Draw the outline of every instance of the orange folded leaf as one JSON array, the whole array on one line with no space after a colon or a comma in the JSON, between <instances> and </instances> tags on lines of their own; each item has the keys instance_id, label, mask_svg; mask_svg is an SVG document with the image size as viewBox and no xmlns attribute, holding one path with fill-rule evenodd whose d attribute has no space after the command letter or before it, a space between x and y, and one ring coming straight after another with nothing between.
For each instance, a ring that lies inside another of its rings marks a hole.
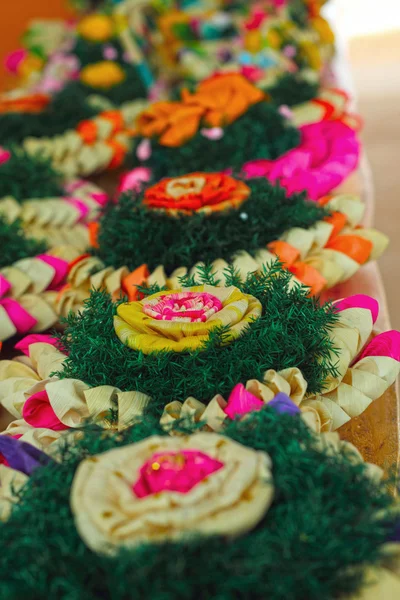
<instances>
[{"instance_id":1,"label":"orange folded leaf","mask_svg":"<svg viewBox=\"0 0 400 600\"><path fill-rule=\"evenodd\" d=\"M326 247L328 248L345 254L360 264L364 264L368 259L373 249L373 245L371 241L355 235L340 235L329 241Z\"/></svg>"},{"instance_id":2,"label":"orange folded leaf","mask_svg":"<svg viewBox=\"0 0 400 600\"><path fill-rule=\"evenodd\" d=\"M332 225L333 229L328 242L338 235L340 231L344 228L347 222L347 218L345 214L338 211L332 213L330 217L325 217L324 220Z\"/></svg>"},{"instance_id":3,"label":"orange folded leaf","mask_svg":"<svg viewBox=\"0 0 400 600\"><path fill-rule=\"evenodd\" d=\"M90 244L93 248L98 248L99 246L98 242L99 224L98 222L90 222L88 225L89 236L89 240Z\"/></svg>"},{"instance_id":4,"label":"orange folded leaf","mask_svg":"<svg viewBox=\"0 0 400 600\"><path fill-rule=\"evenodd\" d=\"M327 280L313 267L303 262L298 261L287 269L298 279L306 286L310 287L310 295L317 295L323 290L327 283Z\"/></svg>"},{"instance_id":5,"label":"orange folded leaf","mask_svg":"<svg viewBox=\"0 0 400 600\"><path fill-rule=\"evenodd\" d=\"M127 294L130 301L136 301L138 298L138 286L145 284L150 273L146 264L143 264L128 275L122 280L122 287Z\"/></svg>"},{"instance_id":6,"label":"orange folded leaf","mask_svg":"<svg viewBox=\"0 0 400 600\"><path fill-rule=\"evenodd\" d=\"M76 128L76 131L79 135L85 144L92 144L96 142L97 138L97 126L95 122L91 120L86 120L79 123Z\"/></svg>"},{"instance_id":7,"label":"orange folded leaf","mask_svg":"<svg viewBox=\"0 0 400 600\"><path fill-rule=\"evenodd\" d=\"M277 240L268 244L268 249L274 254L278 257L285 267L288 267L294 263L300 256L300 251L296 248L288 243L282 240Z\"/></svg>"}]
</instances>

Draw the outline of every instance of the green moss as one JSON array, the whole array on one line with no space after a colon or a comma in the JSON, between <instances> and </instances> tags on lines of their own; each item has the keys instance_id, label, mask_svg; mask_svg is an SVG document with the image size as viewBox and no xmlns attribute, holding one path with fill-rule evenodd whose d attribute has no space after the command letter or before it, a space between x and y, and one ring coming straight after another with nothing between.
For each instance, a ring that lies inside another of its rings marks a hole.
<instances>
[{"instance_id":1,"label":"green moss","mask_svg":"<svg viewBox=\"0 0 400 600\"><path fill-rule=\"evenodd\" d=\"M317 96L319 88L319 83L307 81L301 74L283 73L274 84L273 86L267 89L268 92L271 96L273 103L278 106L282 105L293 106L309 101Z\"/></svg>"},{"instance_id":2,"label":"green moss","mask_svg":"<svg viewBox=\"0 0 400 600\"><path fill-rule=\"evenodd\" d=\"M1 249L0 260L0 269L8 266L21 259L28 257L32 257L45 252L47 248L44 242L26 237L19 220L9 223L4 217L0 215L0 245Z\"/></svg>"},{"instance_id":3,"label":"green moss","mask_svg":"<svg viewBox=\"0 0 400 600\"><path fill-rule=\"evenodd\" d=\"M143 545L134 550L121 551L113 558L94 555L82 542L75 527L69 503L71 485L77 465L86 457L144 439L153 434L164 435L156 421L149 418L140 424L117 434L90 429L74 446L67 446L60 462L38 469L20 495L21 503L14 509L9 522L0 524L0 534L4 551L0 553L1 577L0 600L41 599L96 600L207 600L211 598L221 600L334 600L354 593L362 586L362 569L378 564L382 557L381 548L393 523L391 512L393 501L385 489L367 478L363 465L354 465L345 450L329 454L317 451L315 438L298 417L279 415L268 407L240 422L232 422L225 431L226 435L245 445L268 453L272 459L275 494L272 506L257 527L245 535L231 540L220 537L193 537L177 542L158 545Z\"/></svg>"},{"instance_id":4,"label":"green moss","mask_svg":"<svg viewBox=\"0 0 400 600\"><path fill-rule=\"evenodd\" d=\"M152 271L162 262L168 274L179 266L192 267L197 261L210 262L217 258L222 258L229 262L237 251L244 250L252 253L278 237L290 227L308 228L326 215L326 211L315 203L306 201L304 194L296 194L289 197L284 189L260 178L245 182L251 187L251 196L239 209L208 216L199 214L174 218L147 208L142 204L143 194L137 195L131 193L123 195L117 204L110 203L102 217L99 236L99 248L91 250L108 265L119 267L126 264L131 270L145 262Z\"/></svg>"},{"instance_id":5,"label":"green moss","mask_svg":"<svg viewBox=\"0 0 400 600\"><path fill-rule=\"evenodd\" d=\"M48 198L65 195L62 186L62 176L52 168L49 160L41 158L37 156L32 156L23 150L14 148L8 161L0 165L0 198L7 196L12 196L19 202L29 199Z\"/></svg>"},{"instance_id":6,"label":"green moss","mask_svg":"<svg viewBox=\"0 0 400 600\"><path fill-rule=\"evenodd\" d=\"M227 395L237 383L253 379L262 379L266 370L272 368L278 370L290 367L297 367L301 369L309 385L308 389L310 393L321 391L327 376L336 372L330 353L332 345L328 335L337 318L329 307L321 307L316 299L307 297L305 288L297 286L290 290L290 274L277 266L266 274L257 276L252 275L242 284L232 271L227 276L226 285L235 285L245 293L255 296L263 305L263 315L252 323L244 334L232 343L221 346L227 330L213 331L204 349L189 353L171 353L167 352L144 355L123 345L116 336L113 325L113 317L116 311L116 306L105 292L93 291L81 314L70 314L62 342L69 355L59 376L81 379L91 386L110 384L124 390L138 390L151 396L150 410L160 414L167 403L173 400L184 400L191 395L208 403L216 393ZM216 283L205 267L201 280L211 284ZM184 285L192 285L194 281L184 281Z\"/></svg>"},{"instance_id":7,"label":"green moss","mask_svg":"<svg viewBox=\"0 0 400 600\"><path fill-rule=\"evenodd\" d=\"M300 144L300 132L288 123L279 113L275 107L265 102L261 102L254 105L241 117L225 128L223 138L211 141L199 132L185 144L177 148L172 148L160 145L154 140L152 144L152 154L149 160L142 164L152 168L154 180L158 180L166 176L172 176L195 171L221 171L230 167L234 170L240 169L243 164L251 160L262 159L274 159ZM136 154L132 154L131 161L133 166L137 166Z\"/></svg>"}]
</instances>

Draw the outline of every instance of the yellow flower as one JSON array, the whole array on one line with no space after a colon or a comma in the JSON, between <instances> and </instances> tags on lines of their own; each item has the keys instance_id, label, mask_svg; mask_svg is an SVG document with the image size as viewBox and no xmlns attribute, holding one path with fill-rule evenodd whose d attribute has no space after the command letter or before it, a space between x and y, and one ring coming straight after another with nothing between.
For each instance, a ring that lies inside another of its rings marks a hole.
<instances>
[{"instance_id":1,"label":"yellow flower","mask_svg":"<svg viewBox=\"0 0 400 600\"><path fill-rule=\"evenodd\" d=\"M311 69L318 71L322 68L322 60L320 51L316 44L308 40L304 40L300 45L300 50L302 55L308 62Z\"/></svg>"},{"instance_id":2,"label":"yellow flower","mask_svg":"<svg viewBox=\"0 0 400 600\"><path fill-rule=\"evenodd\" d=\"M79 35L87 40L95 42L105 42L113 36L114 31L114 27L112 19L105 15L96 14L92 15L89 15L83 18L79 23L77 29Z\"/></svg>"},{"instance_id":3,"label":"yellow flower","mask_svg":"<svg viewBox=\"0 0 400 600\"><path fill-rule=\"evenodd\" d=\"M112 61L104 61L88 65L81 70L80 76L82 83L91 87L107 89L119 84L125 79L126 75L122 67L118 64Z\"/></svg>"},{"instance_id":4,"label":"yellow flower","mask_svg":"<svg viewBox=\"0 0 400 600\"><path fill-rule=\"evenodd\" d=\"M113 450L84 460L79 466L73 482L70 502L77 529L84 542L95 552L113 554L122 546L130 548L144 542L160 542L177 539L192 534L236 536L247 532L257 525L267 511L272 501L274 491L271 472L271 461L267 454L247 447L215 433L198 433L187 437L153 436L141 442Z\"/></svg>"},{"instance_id":5,"label":"yellow flower","mask_svg":"<svg viewBox=\"0 0 400 600\"><path fill-rule=\"evenodd\" d=\"M334 34L328 22L323 17L319 16L312 19L311 22L312 26L319 35L321 42L328 44L333 44L335 40Z\"/></svg>"},{"instance_id":6,"label":"yellow flower","mask_svg":"<svg viewBox=\"0 0 400 600\"><path fill-rule=\"evenodd\" d=\"M118 306L117 315L114 319L115 330L120 340L131 348L147 354L157 351L165 351L178 352L199 350L208 339L214 329L225 326L229 326L229 331L224 342L229 343L243 334L250 322L260 317L262 309L260 302L252 296L244 294L234 286L226 288L204 285L188 288L162 291L148 297L141 301L126 303Z\"/></svg>"}]
</instances>

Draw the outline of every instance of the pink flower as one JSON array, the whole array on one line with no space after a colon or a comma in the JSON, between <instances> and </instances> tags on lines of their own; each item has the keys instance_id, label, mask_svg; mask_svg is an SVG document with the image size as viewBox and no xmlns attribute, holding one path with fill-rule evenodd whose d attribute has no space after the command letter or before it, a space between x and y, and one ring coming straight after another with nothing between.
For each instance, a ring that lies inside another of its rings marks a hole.
<instances>
[{"instance_id":1,"label":"pink flower","mask_svg":"<svg viewBox=\"0 0 400 600\"><path fill-rule=\"evenodd\" d=\"M162 492L169 491L177 492L185 494L211 474L221 469L224 465L222 462L198 450L182 450L178 452L159 452L155 454L148 460L144 464L141 468L139 478L132 487L133 491L138 498L143 498L150 495Z\"/></svg>"},{"instance_id":2,"label":"pink flower","mask_svg":"<svg viewBox=\"0 0 400 600\"><path fill-rule=\"evenodd\" d=\"M6 162L10 159L11 156L11 152L7 150L0 146L0 165Z\"/></svg>"},{"instance_id":3,"label":"pink flower","mask_svg":"<svg viewBox=\"0 0 400 600\"><path fill-rule=\"evenodd\" d=\"M149 182L151 177L151 172L149 168L143 167L138 167L121 176L119 184L117 191L120 193L130 190L139 191L144 183Z\"/></svg>"},{"instance_id":4,"label":"pink flower","mask_svg":"<svg viewBox=\"0 0 400 600\"><path fill-rule=\"evenodd\" d=\"M22 414L23 417L26 422L33 427L38 428L45 428L57 431L68 429L70 428L63 424L56 415L50 403L46 390L44 390L34 394L27 399L23 407Z\"/></svg>"},{"instance_id":5,"label":"pink flower","mask_svg":"<svg viewBox=\"0 0 400 600\"><path fill-rule=\"evenodd\" d=\"M287 152L276 160L258 160L247 163L243 168L248 178L259 177L265 177L269 180L282 186L291 194L302 191L306 191L310 199L317 200L327 194L342 183L358 165L360 150L360 145L355 132L349 127L339 120L334 121L324 121L300 127L301 141L299 146Z\"/></svg>"}]
</instances>

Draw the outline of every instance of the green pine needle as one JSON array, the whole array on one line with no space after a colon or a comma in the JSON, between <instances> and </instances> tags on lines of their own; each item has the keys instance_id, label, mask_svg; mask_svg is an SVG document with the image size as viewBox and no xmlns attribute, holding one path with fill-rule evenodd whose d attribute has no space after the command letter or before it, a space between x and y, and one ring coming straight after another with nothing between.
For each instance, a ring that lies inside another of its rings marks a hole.
<instances>
[{"instance_id":1,"label":"green pine needle","mask_svg":"<svg viewBox=\"0 0 400 600\"><path fill-rule=\"evenodd\" d=\"M299 367L308 382L308 392L314 393L322 390L327 376L336 374L335 360L331 358L332 343L328 335L337 318L329 306L322 307L317 300L306 295L306 289L299 286L290 287L291 275L286 271L282 271L278 263L266 274L249 276L245 283L241 283L232 269L226 276L226 285L235 285L245 293L257 297L263 305L263 315L252 323L241 337L228 345L220 346L228 330L213 331L204 350L179 353L162 352L146 355L128 348L121 343L114 330L113 321L116 307L105 292L93 291L82 313L69 315L61 342L68 354L63 370L58 375L82 380L91 386L112 385L124 390L138 390L151 396L150 411L160 414L166 404L174 400L184 400L191 395L207 403L218 393L227 396L236 384L251 379L262 380L266 370L271 369L281 370L289 367ZM207 275L206 268L200 282L215 284ZM183 281L185 285L194 282Z\"/></svg>"},{"instance_id":2,"label":"green pine needle","mask_svg":"<svg viewBox=\"0 0 400 600\"><path fill-rule=\"evenodd\" d=\"M152 154L148 161L144 162L144 166L152 167L154 180L158 180L166 176L172 176L197 171L221 171L230 167L235 170L240 169L248 161L260 159L275 159L299 144L300 140L300 131L289 124L285 118L281 116L275 107L265 102L261 102L254 105L241 117L225 128L223 137L219 140L209 140L199 132L184 145L172 148L159 145L155 140L152 144ZM138 162L135 153L131 157L132 166L137 166ZM137 144L141 141L139 137Z\"/></svg>"},{"instance_id":3,"label":"green pine needle","mask_svg":"<svg viewBox=\"0 0 400 600\"><path fill-rule=\"evenodd\" d=\"M51 165L49 160L36 156L32 156L23 150L14 148L13 147L10 159L6 162L0 165L0 198L11 196L19 202L29 199L48 198L63 196L62 179L61 175L55 171Z\"/></svg>"},{"instance_id":4,"label":"green pine needle","mask_svg":"<svg viewBox=\"0 0 400 600\"><path fill-rule=\"evenodd\" d=\"M4 217L0 215L0 246L2 250L0 256L0 268L6 267L21 259L29 257L33 257L46 251L47 247L45 243L34 239L28 238L22 228L19 219L10 224Z\"/></svg>"},{"instance_id":5,"label":"green pine needle","mask_svg":"<svg viewBox=\"0 0 400 600\"><path fill-rule=\"evenodd\" d=\"M240 249L251 253L265 247L268 243L279 238L284 231L292 227L308 228L328 214L324 209L314 202L306 201L304 194L296 194L289 197L284 189L260 178L246 181L252 191L249 199L237 209L211 215L198 214L174 218L143 206L143 194L136 195L132 193L122 195L118 203L109 203L102 218L98 240L99 248L92 249L92 253L98 256L107 265L118 267L125 265L132 270L145 262L151 271L162 262L168 274L180 266L192 267L198 261L209 263L219 257L229 262Z\"/></svg>"},{"instance_id":6,"label":"green pine needle","mask_svg":"<svg viewBox=\"0 0 400 600\"><path fill-rule=\"evenodd\" d=\"M278 106L285 105L292 107L299 104L309 101L317 96L319 88L319 83L309 81L297 73L283 73L271 87L267 88L267 91L270 95L273 103Z\"/></svg>"},{"instance_id":7,"label":"green pine needle","mask_svg":"<svg viewBox=\"0 0 400 600\"><path fill-rule=\"evenodd\" d=\"M363 464L356 465L346 451L327 453L316 450L316 439L297 416L281 415L267 407L242 421L233 421L224 434L245 445L268 453L272 459L275 494L273 503L266 515L254 530L236 538L192 536L180 541L154 545L144 544L133 550L122 550L114 557L99 556L90 551L81 540L74 524L69 502L71 485L76 468L82 459L111 449L140 441L152 435L166 435L152 417L120 433L102 432L93 427L87 428L84 436L65 448L60 462L36 470L20 495L20 504L15 507L8 522L0 524L0 534L4 551L0 553L1 584L0 600L41 599L96 600L254 600L335 600L357 592L362 586L362 576L364 568L379 564L382 559L382 547L394 525L393 500L383 487L367 478Z\"/></svg>"}]
</instances>

